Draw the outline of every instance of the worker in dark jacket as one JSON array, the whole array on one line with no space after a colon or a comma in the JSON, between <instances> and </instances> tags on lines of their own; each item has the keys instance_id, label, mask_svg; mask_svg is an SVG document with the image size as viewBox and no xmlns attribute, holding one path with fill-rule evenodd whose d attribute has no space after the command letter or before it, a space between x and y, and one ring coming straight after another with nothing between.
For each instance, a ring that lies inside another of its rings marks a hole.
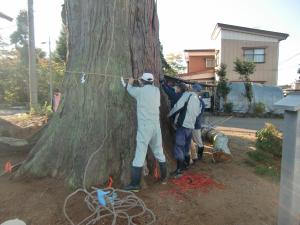
<instances>
[{"instance_id":1,"label":"worker in dark jacket","mask_svg":"<svg viewBox=\"0 0 300 225\"><path fill-rule=\"evenodd\" d=\"M173 108L176 103L182 95L187 89L185 84L183 83L179 83L177 84L173 87L168 84L165 80L166 79L161 79L160 82L165 93L167 94L170 101L171 108Z\"/></svg>"},{"instance_id":2,"label":"worker in dark jacket","mask_svg":"<svg viewBox=\"0 0 300 225\"><path fill-rule=\"evenodd\" d=\"M183 83L178 83L173 87L168 84L164 78L161 78L160 81L162 87L164 91L167 95L170 102L171 110L177 102L185 91L187 91L187 86ZM175 113L174 115L170 117L170 118L173 124L174 123L176 114L175 116Z\"/></svg>"},{"instance_id":3,"label":"worker in dark jacket","mask_svg":"<svg viewBox=\"0 0 300 225\"><path fill-rule=\"evenodd\" d=\"M193 140L197 145L197 157L193 158L193 161L201 160L203 156L204 146L203 144L201 131L202 125L202 116L204 112L205 108L205 104L200 94L201 90L203 89L201 85L199 84L194 84L192 87L193 91L197 93L199 96L200 105L199 105L201 112L197 118L196 121L195 125L195 129L193 131Z\"/></svg>"},{"instance_id":4,"label":"worker in dark jacket","mask_svg":"<svg viewBox=\"0 0 300 225\"><path fill-rule=\"evenodd\" d=\"M176 178L181 176L182 172L185 166L185 161L190 159L189 153L189 149L191 141L192 132L195 128L196 119L200 113L200 109L199 104L200 104L198 96L192 92L185 91L177 102L171 110L168 116L170 117L175 115L174 123L176 127L176 135L174 149L174 156L177 161L177 167L175 171L170 174Z\"/></svg>"}]
</instances>

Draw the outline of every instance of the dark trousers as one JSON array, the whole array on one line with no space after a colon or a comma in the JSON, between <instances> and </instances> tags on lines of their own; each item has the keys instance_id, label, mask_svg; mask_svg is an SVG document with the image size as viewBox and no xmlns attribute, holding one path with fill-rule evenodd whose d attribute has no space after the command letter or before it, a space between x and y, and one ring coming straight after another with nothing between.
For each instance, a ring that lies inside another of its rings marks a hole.
<instances>
[{"instance_id":1,"label":"dark trousers","mask_svg":"<svg viewBox=\"0 0 300 225\"><path fill-rule=\"evenodd\" d=\"M175 138L175 145L173 150L175 159L178 160L182 161L186 158L184 157L189 155L189 148L191 143L192 137L192 132L193 130L188 128L180 127L181 128L177 128Z\"/></svg>"}]
</instances>

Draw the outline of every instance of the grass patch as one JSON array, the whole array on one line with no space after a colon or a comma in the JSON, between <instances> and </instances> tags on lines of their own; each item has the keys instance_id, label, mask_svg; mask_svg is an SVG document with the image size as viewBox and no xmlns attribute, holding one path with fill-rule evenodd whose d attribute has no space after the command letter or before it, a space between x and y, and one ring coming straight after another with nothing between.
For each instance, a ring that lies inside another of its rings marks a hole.
<instances>
[{"instance_id":1,"label":"grass patch","mask_svg":"<svg viewBox=\"0 0 300 225\"><path fill-rule=\"evenodd\" d=\"M247 153L247 154L249 157L251 159L255 161L260 163L267 164L271 165L274 164L274 160L271 154L269 154L269 153L258 150L254 151L252 151Z\"/></svg>"},{"instance_id":2,"label":"grass patch","mask_svg":"<svg viewBox=\"0 0 300 225\"><path fill-rule=\"evenodd\" d=\"M267 152L264 152L260 150L255 150L257 151L252 151L247 153L248 157L245 161L246 164L253 167L256 174L263 176L271 177L273 180L278 181L280 180L280 158L276 157L275 157L271 154Z\"/></svg>"},{"instance_id":3,"label":"grass patch","mask_svg":"<svg viewBox=\"0 0 300 225\"><path fill-rule=\"evenodd\" d=\"M279 181L280 177L280 171L274 166L258 165L255 168L255 173L261 175L270 177L275 180L278 181Z\"/></svg>"}]
</instances>

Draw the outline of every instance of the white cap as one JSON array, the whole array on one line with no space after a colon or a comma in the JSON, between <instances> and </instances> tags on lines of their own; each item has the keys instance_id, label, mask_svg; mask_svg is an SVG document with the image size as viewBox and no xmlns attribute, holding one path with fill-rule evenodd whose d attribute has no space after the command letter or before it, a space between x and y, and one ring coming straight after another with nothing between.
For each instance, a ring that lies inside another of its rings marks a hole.
<instances>
[{"instance_id":1,"label":"white cap","mask_svg":"<svg viewBox=\"0 0 300 225\"><path fill-rule=\"evenodd\" d=\"M0 224L2 225L26 225L25 222L22 221L18 219L13 219L15 220L9 220L3 223Z\"/></svg>"},{"instance_id":2,"label":"white cap","mask_svg":"<svg viewBox=\"0 0 300 225\"><path fill-rule=\"evenodd\" d=\"M152 74L150 73L143 73L142 77L140 78L145 81L152 82L154 81L154 78Z\"/></svg>"}]
</instances>

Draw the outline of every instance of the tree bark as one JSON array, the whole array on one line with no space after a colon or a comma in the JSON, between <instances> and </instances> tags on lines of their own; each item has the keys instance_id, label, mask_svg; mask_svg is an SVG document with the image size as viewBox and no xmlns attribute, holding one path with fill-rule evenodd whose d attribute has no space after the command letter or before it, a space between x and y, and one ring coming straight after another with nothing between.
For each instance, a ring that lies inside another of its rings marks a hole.
<instances>
[{"instance_id":1,"label":"tree bark","mask_svg":"<svg viewBox=\"0 0 300 225\"><path fill-rule=\"evenodd\" d=\"M32 175L40 177L48 176L64 178L71 187L78 187L83 185L84 172L90 156L97 150L88 167L86 174L85 185L105 183L110 175L122 184L129 182L129 170L135 149L136 123L136 111L135 100L128 95L120 82L120 76L138 78L145 70L155 75L157 84L161 68L159 47L158 22L155 0L65 0L67 34L68 38L67 70L64 81L62 103L47 128L30 154L26 162L18 171L18 175ZM86 74L86 81L81 83L81 71ZM162 113L166 116L166 104L163 103Z\"/></svg>"}]
</instances>

